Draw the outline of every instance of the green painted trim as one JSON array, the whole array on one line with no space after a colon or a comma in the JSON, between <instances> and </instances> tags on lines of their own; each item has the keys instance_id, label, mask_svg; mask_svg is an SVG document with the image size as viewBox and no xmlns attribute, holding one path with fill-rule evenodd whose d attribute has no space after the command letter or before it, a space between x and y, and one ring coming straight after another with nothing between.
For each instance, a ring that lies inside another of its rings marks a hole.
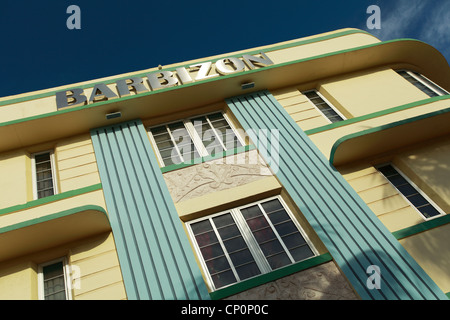
<instances>
[{"instance_id":1,"label":"green painted trim","mask_svg":"<svg viewBox=\"0 0 450 320\"><path fill-rule=\"evenodd\" d=\"M271 272L252 278L213 292L210 292L211 299L216 300L222 299L227 297L250 289L266 283L271 282L286 276L308 269L333 260L329 252L321 255L305 260Z\"/></svg>"},{"instance_id":2,"label":"green painted trim","mask_svg":"<svg viewBox=\"0 0 450 320\"><path fill-rule=\"evenodd\" d=\"M422 222L422 223L409 227L396 231L392 233L397 240L399 240L419 233L438 227L445 225L449 223L450 223L450 214L448 214L441 217L435 218L431 220Z\"/></svg>"},{"instance_id":3,"label":"green painted trim","mask_svg":"<svg viewBox=\"0 0 450 320\"><path fill-rule=\"evenodd\" d=\"M355 138L389 129L417 121L423 120L429 118L442 114L450 113L450 108L444 109L421 115L391 123L372 128L358 132L346 135L338 139L333 145L330 154L329 162L333 165L335 154L339 146L344 142Z\"/></svg>"},{"instance_id":4,"label":"green painted trim","mask_svg":"<svg viewBox=\"0 0 450 320\"><path fill-rule=\"evenodd\" d=\"M373 36L373 35L363 30L358 30L350 30L344 31L329 35L314 38L306 40L301 40L291 43L276 46L272 48L266 48L272 51L274 51L288 48L322 41L357 33L362 33L367 34ZM0 106L17 103L30 100L47 97L53 95L57 92L64 90L65 89L59 89L53 91L19 98L15 98L3 101L0 101ZM112 79L102 82L97 82L76 86L77 88L81 88L83 89L92 87L100 83L111 84L119 80L128 79L131 77L142 77L146 76L150 72L145 72L128 76L120 77ZM246 54L250 55L259 53L262 50L250 50L237 54L231 55L223 54L219 56L234 57L238 57ZM176 66L170 69L182 67L189 67L193 63ZM209 60L205 59L198 62L199 63L211 61L209 58ZM170 70L166 68L161 71ZM74 89L76 84L74 84Z\"/></svg>"},{"instance_id":5,"label":"green painted trim","mask_svg":"<svg viewBox=\"0 0 450 320\"><path fill-rule=\"evenodd\" d=\"M445 293L450 300L450 292L446 292L448 293Z\"/></svg>"},{"instance_id":6,"label":"green painted trim","mask_svg":"<svg viewBox=\"0 0 450 320\"><path fill-rule=\"evenodd\" d=\"M104 214L109 224L109 219L107 213L102 207L94 205L86 205L66 210L56 213L37 218L18 223L7 227L0 228L0 234L7 232L16 230L34 225L52 220L78 213L89 210L94 210L100 212Z\"/></svg>"},{"instance_id":7,"label":"green painted trim","mask_svg":"<svg viewBox=\"0 0 450 320\"><path fill-rule=\"evenodd\" d=\"M64 199L98 190L102 189L102 183L93 185L77 189L46 197L35 200L30 201L24 204L17 205L1 209L0 210L0 215L11 213L16 211L28 209L55 201Z\"/></svg>"},{"instance_id":8,"label":"green painted trim","mask_svg":"<svg viewBox=\"0 0 450 320\"><path fill-rule=\"evenodd\" d=\"M255 149L255 145L245 145L247 146L243 146L236 148L224 151L215 155L211 155L203 157L196 158L189 162L185 162L178 164L173 164L168 166L162 167L161 168L161 172L164 173L176 170L194 165L204 163L204 162L222 158L227 156L239 154L240 153L249 151Z\"/></svg>"},{"instance_id":9,"label":"green painted trim","mask_svg":"<svg viewBox=\"0 0 450 320\"><path fill-rule=\"evenodd\" d=\"M402 105L388 109L380 111L357 117L352 118L338 122L326 125L305 131L306 135L312 135L321 132L352 124L358 122L367 120L375 118L393 113L405 110L411 108L419 106L424 105L438 101L450 99L450 95L445 95L443 96L433 97Z\"/></svg>"},{"instance_id":10,"label":"green painted trim","mask_svg":"<svg viewBox=\"0 0 450 320\"><path fill-rule=\"evenodd\" d=\"M240 76L244 73L235 73L224 76L203 80L199 82L195 82L184 84L181 86L175 86L142 93L135 95L99 102L78 107L70 107L57 111L35 116L0 123L0 127L6 126L38 119L57 115L68 112L73 112L89 108L93 108L99 106L116 102L122 102L130 99L134 99L151 95L163 92L175 90L206 83L208 82L219 81L226 78L230 78ZM260 72L271 69L314 60L336 55L343 54L354 51L361 50L391 43L406 41L411 41L420 43L424 42L413 39L397 39L388 41L376 43L329 53L297 60L287 62L256 69L245 71L245 74L249 75L253 73Z\"/></svg>"}]
</instances>

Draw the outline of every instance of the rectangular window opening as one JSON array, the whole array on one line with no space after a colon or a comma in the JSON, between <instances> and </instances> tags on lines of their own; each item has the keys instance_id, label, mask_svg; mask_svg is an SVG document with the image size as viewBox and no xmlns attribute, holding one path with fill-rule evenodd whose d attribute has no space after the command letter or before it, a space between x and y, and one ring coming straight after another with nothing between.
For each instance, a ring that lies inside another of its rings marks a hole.
<instances>
[{"instance_id":1,"label":"rectangular window opening","mask_svg":"<svg viewBox=\"0 0 450 320\"><path fill-rule=\"evenodd\" d=\"M53 151L48 151L32 154L31 159L32 159L33 189L33 193L34 199L38 199L57 194L57 189L54 162Z\"/></svg>"},{"instance_id":2,"label":"rectangular window opening","mask_svg":"<svg viewBox=\"0 0 450 320\"><path fill-rule=\"evenodd\" d=\"M152 142L157 152L157 156L161 166L166 166L174 164L189 163L198 158L222 153L223 151L232 150L244 145L242 139L236 132L224 113L220 111L200 116L198 116L171 123L150 127L148 131Z\"/></svg>"},{"instance_id":3,"label":"rectangular window opening","mask_svg":"<svg viewBox=\"0 0 450 320\"><path fill-rule=\"evenodd\" d=\"M71 299L71 295L66 260L65 258L61 258L50 262L39 265L38 282L39 280L39 300L67 300Z\"/></svg>"},{"instance_id":4,"label":"rectangular window opening","mask_svg":"<svg viewBox=\"0 0 450 320\"><path fill-rule=\"evenodd\" d=\"M269 272L315 256L317 253L296 221L292 218L291 214L279 196L195 220L187 223L189 233L204 270L207 275L209 283L214 290Z\"/></svg>"},{"instance_id":5,"label":"rectangular window opening","mask_svg":"<svg viewBox=\"0 0 450 320\"><path fill-rule=\"evenodd\" d=\"M309 100L321 113L330 123L333 123L345 120L345 117L322 95L316 90L312 90L308 91L302 92Z\"/></svg>"},{"instance_id":6,"label":"rectangular window opening","mask_svg":"<svg viewBox=\"0 0 450 320\"><path fill-rule=\"evenodd\" d=\"M412 206L419 212L424 219L429 219L443 214L442 210L436 205L414 184L402 173L396 168L391 164L386 164L377 166L377 170L388 180L409 203Z\"/></svg>"},{"instance_id":7,"label":"rectangular window opening","mask_svg":"<svg viewBox=\"0 0 450 320\"><path fill-rule=\"evenodd\" d=\"M411 71L405 70L398 70L396 72L408 81L430 97L442 96L443 95L448 95L449 93L445 90L440 87L424 76L419 73Z\"/></svg>"}]
</instances>

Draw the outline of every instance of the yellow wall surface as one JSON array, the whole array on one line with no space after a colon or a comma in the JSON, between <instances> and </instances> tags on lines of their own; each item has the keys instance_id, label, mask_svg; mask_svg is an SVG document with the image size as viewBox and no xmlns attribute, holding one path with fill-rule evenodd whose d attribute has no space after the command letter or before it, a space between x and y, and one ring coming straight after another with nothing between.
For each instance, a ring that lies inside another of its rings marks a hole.
<instances>
[{"instance_id":1,"label":"yellow wall surface","mask_svg":"<svg viewBox=\"0 0 450 320\"><path fill-rule=\"evenodd\" d=\"M28 300L37 299L38 295L37 265L30 261L21 261L14 264L0 264L0 300Z\"/></svg>"},{"instance_id":2,"label":"yellow wall surface","mask_svg":"<svg viewBox=\"0 0 450 320\"><path fill-rule=\"evenodd\" d=\"M282 89L271 92L277 100L297 123L301 129L305 131L330 124L323 114L315 107L301 91L316 89L340 112L348 119L381 111L429 98L430 97L422 92L391 69L378 69L365 71L330 79L324 79L315 83L305 84ZM390 118L390 121L400 120L404 118L400 113ZM331 139L326 136L327 144L334 143L338 138ZM344 132L352 127L334 129ZM368 129L366 122L360 129Z\"/></svg>"},{"instance_id":3,"label":"yellow wall surface","mask_svg":"<svg viewBox=\"0 0 450 320\"><path fill-rule=\"evenodd\" d=\"M59 191L62 192L78 189L100 183L100 179L96 162L96 160L90 135L88 134L74 137L58 142L55 149L55 155L58 171Z\"/></svg>"},{"instance_id":4,"label":"yellow wall surface","mask_svg":"<svg viewBox=\"0 0 450 320\"><path fill-rule=\"evenodd\" d=\"M391 162L437 205L445 213L450 213L450 198L448 188L448 182L450 178L450 170L447 164L450 153L450 137L446 137L413 146L376 158L370 159L361 163L337 168L343 176L385 225L392 232L418 224L425 221L422 215L405 200L403 196L377 171L373 165Z\"/></svg>"},{"instance_id":5,"label":"yellow wall surface","mask_svg":"<svg viewBox=\"0 0 450 320\"><path fill-rule=\"evenodd\" d=\"M295 87L283 89L272 92L273 95L284 108L290 116L294 119L301 129L305 131L318 127L326 125L330 123L308 98L304 95Z\"/></svg>"},{"instance_id":6,"label":"yellow wall surface","mask_svg":"<svg viewBox=\"0 0 450 320\"><path fill-rule=\"evenodd\" d=\"M400 240L400 242L411 255L436 283L444 293L450 292L450 277L449 273L450 267L450 247L446 244L450 243L450 224L444 225Z\"/></svg>"},{"instance_id":7,"label":"yellow wall surface","mask_svg":"<svg viewBox=\"0 0 450 320\"><path fill-rule=\"evenodd\" d=\"M417 224L424 221L420 216L415 209L411 207L390 183L374 167L369 164L361 164L356 167L340 169L341 173L362 199L388 229L392 232Z\"/></svg>"},{"instance_id":8,"label":"yellow wall surface","mask_svg":"<svg viewBox=\"0 0 450 320\"><path fill-rule=\"evenodd\" d=\"M49 150L54 150L55 166L56 177L58 193L69 191L91 186L100 183L97 165L91 140L89 134L86 134L59 141L5 153L0 155L0 209L26 203L33 200L32 171L31 154L37 152Z\"/></svg>"},{"instance_id":9,"label":"yellow wall surface","mask_svg":"<svg viewBox=\"0 0 450 320\"><path fill-rule=\"evenodd\" d=\"M328 79L320 85L320 91L326 98L331 97L338 103L337 108L342 108L355 117L387 109L405 104L425 99L429 97L391 69L382 69L380 70L367 70L355 74L339 76L338 78Z\"/></svg>"},{"instance_id":10,"label":"yellow wall surface","mask_svg":"<svg viewBox=\"0 0 450 320\"><path fill-rule=\"evenodd\" d=\"M24 150L16 150L16 151L5 153L0 155L0 209L18 204L26 203L27 201L31 200L32 194L30 194L31 190L31 162L29 157Z\"/></svg>"},{"instance_id":11,"label":"yellow wall surface","mask_svg":"<svg viewBox=\"0 0 450 320\"><path fill-rule=\"evenodd\" d=\"M431 141L401 153L397 165L403 172L415 182L417 186L427 194L446 213L450 213L450 191L449 187L450 177L450 137L445 137L435 141Z\"/></svg>"},{"instance_id":12,"label":"yellow wall surface","mask_svg":"<svg viewBox=\"0 0 450 320\"><path fill-rule=\"evenodd\" d=\"M42 263L63 257L67 257L72 269L72 281L73 290L72 295L74 300L93 299L93 300L112 299L117 300L126 299L126 295L114 243L112 233L105 233L93 237L32 254L12 260L0 263L0 300L33 300L38 299L38 265Z\"/></svg>"}]
</instances>

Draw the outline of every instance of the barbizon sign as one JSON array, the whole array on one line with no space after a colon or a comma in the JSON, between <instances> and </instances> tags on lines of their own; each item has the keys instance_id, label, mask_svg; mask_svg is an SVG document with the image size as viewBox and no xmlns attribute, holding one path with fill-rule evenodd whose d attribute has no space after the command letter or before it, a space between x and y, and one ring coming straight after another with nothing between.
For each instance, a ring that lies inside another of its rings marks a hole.
<instances>
[{"instance_id":1,"label":"barbizon sign","mask_svg":"<svg viewBox=\"0 0 450 320\"><path fill-rule=\"evenodd\" d=\"M242 58L231 57L218 60L213 64L212 62L206 62L192 65L188 67L181 67L177 68L173 71L160 70L147 74L146 77L133 77L126 79L117 80L113 89L105 83L101 83L95 84L89 98L85 95L83 88L77 88L56 92L56 101L58 109L69 107L75 107L102 101L110 100L122 97L130 96L132 92L137 94L169 87L180 85L244 71L246 66L250 69L271 65L274 63L261 51L260 56L248 55L243 55ZM212 71L214 65L216 73ZM195 71L196 73L195 77L192 76Z\"/></svg>"}]
</instances>

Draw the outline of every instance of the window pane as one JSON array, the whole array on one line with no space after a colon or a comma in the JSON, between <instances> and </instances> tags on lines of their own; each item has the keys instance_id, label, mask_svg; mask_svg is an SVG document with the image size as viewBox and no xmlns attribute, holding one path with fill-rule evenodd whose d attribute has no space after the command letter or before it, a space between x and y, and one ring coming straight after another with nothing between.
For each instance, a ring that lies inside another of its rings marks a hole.
<instances>
[{"instance_id":1,"label":"window pane","mask_svg":"<svg viewBox=\"0 0 450 320\"><path fill-rule=\"evenodd\" d=\"M46 300L66 300L65 285L63 266L63 262L59 262L54 264L43 267L44 291L44 295Z\"/></svg>"},{"instance_id":2,"label":"window pane","mask_svg":"<svg viewBox=\"0 0 450 320\"><path fill-rule=\"evenodd\" d=\"M35 159L36 163L46 162L50 161L50 153L42 153L44 154L35 155Z\"/></svg>"},{"instance_id":3,"label":"window pane","mask_svg":"<svg viewBox=\"0 0 450 320\"><path fill-rule=\"evenodd\" d=\"M323 99L314 89L313 91L303 92L303 93L322 113L329 121L333 123L336 122L341 121L344 119Z\"/></svg>"},{"instance_id":4,"label":"window pane","mask_svg":"<svg viewBox=\"0 0 450 320\"><path fill-rule=\"evenodd\" d=\"M195 239L207 266L209 272L216 288L218 288L238 281L233 272L233 269L241 281L249 277L257 275L261 273L247 244L243 238L241 233L235 221L230 213L226 213L210 219L191 224L191 228L195 236Z\"/></svg>"},{"instance_id":5,"label":"window pane","mask_svg":"<svg viewBox=\"0 0 450 320\"><path fill-rule=\"evenodd\" d=\"M267 259L272 269L273 270L288 265L292 263L290 259L287 254L283 252L273 256L267 257Z\"/></svg>"},{"instance_id":6,"label":"window pane","mask_svg":"<svg viewBox=\"0 0 450 320\"><path fill-rule=\"evenodd\" d=\"M206 263L208 267L209 272L212 274L218 273L226 270L230 270L230 266L225 256L220 256L215 259L209 260Z\"/></svg>"},{"instance_id":7,"label":"window pane","mask_svg":"<svg viewBox=\"0 0 450 320\"><path fill-rule=\"evenodd\" d=\"M227 285L231 284L237 281L231 269L230 270L216 274L215 274L211 276L214 284L216 288L220 288Z\"/></svg>"},{"instance_id":8,"label":"window pane","mask_svg":"<svg viewBox=\"0 0 450 320\"><path fill-rule=\"evenodd\" d=\"M36 190L37 198L39 199L45 197L50 196L54 194L54 189L52 171L51 155L50 152L34 155L35 167Z\"/></svg>"},{"instance_id":9,"label":"window pane","mask_svg":"<svg viewBox=\"0 0 450 320\"><path fill-rule=\"evenodd\" d=\"M244 280L251 277L258 275L261 273L256 263L254 262L247 264L236 267L236 270L240 278L240 280Z\"/></svg>"},{"instance_id":10,"label":"window pane","mask_svg":"<svg viewBox=\"0 0 450 320\"><path fill-rule=\"evenodd\" d=\"M308 245L303 245L303 246L297 247L290 250L290 252L293 257L295 261L301 261L310 257L314 256L314 254Z\"/></svg>"},{"instance_id":11,"label":"window pane","mask_svg":"<svg viewBox=\"0 0 450 320\"><path fill-rule=\"evenodd\" d=\"M428 204L428 205L423 206L417 209L426 217L427 218L428 218L439 215L440 213L432 205Z\"/></svg>"},{"instance_id":12,"label":"window pane","mask_svg":"<svg viewBox=\"0 0 450 320\"><path fill-rule=\"evenodd\" d=\"M260 247L270 266L273 269L292 263L281 244L274 231L267 221L261 210L260 211L259 206L252 206L241 211L247 223L250 228L255 239ZM266 207L271 207L268 203Z\"/></svg>"},{"instance_id":13,"label":"window pane","mask_svg":"<svg viewBox=\"0 0 450 320\"><path fill-rule=\"evenodd\" d=\"M404 71L397 71L397 73L403 77L419 89L426 94L431 97L439 96L439 94L432 90L430 87L434 87L435 85L430 83L430 82L421 75L417 73L414 73L415 77L411 76L408 72ZM418 77L421 81L417 80ZM424 81L427 85L423 84Z\"/></svg>"},{"instance_id":14,"label":"window pane","mask_svg":"<svg viewBox=\"0 0 450 320\"><path fill-rule=\"evenodd\" d=\"M419 194L415 194L406 198L416 207L422 206L428 204L428 202L423 196Z\"/></svg>"}]
</instances>

